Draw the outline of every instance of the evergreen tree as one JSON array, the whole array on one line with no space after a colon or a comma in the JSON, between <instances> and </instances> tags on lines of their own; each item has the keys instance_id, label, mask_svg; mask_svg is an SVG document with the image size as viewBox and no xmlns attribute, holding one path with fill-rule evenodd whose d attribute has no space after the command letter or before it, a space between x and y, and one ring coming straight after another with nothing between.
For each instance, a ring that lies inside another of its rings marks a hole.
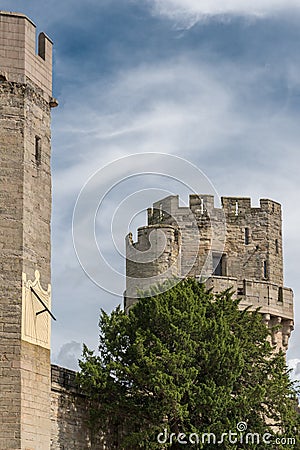
<instances>
[{"instance_id":1,"label":"evergreen tree","mask_svg":"<svg viewBox=\"0 0 300 450\"><path fill-rule=\"evenodd\" d=\"M99 356L84 346L83 359L80 364L79 382L82 388L91 398L91 415L94 425L104 423L107 417L124 429L124 438L117 448L136 449L198 448L209 449L229 449L300 448L300 444L292 445L274 444L276 437L293 437L299 439L299 415L296 411L296 393L289 377L283 353L275 353L269 342L269 332L262 320L259 311L239 310L239 300L233 299L230 290L217 295L206 291L205 286L192 279L186 279L162 293L150 293L139 301L125 314L119 307L109 315L102 310L100 320L100 337ZM260 441L253 437L246 438L246 433L258 433ZM263 437L267 432L266 439L274 443L262 442ZM230 431L235 434L228 436L221 435Z\"/></svg>"}]
</instances>

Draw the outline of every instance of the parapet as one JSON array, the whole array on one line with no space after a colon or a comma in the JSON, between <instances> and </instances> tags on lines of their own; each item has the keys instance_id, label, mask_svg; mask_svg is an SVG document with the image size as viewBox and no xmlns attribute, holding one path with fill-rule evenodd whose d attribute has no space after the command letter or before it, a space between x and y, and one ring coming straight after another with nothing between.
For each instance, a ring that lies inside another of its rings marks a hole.
<instances>
[{"instance_id":1,"label":"parapet","mask_svg":"<svg viewBox=\"0 0 300 450\"><path fill-rule=\"evenodd\" d=\"M221 214L228 220L239 217L263 215L273 215L274 217L281 218L281 205L273 200L267 199L260 199L260 207L252 207L251 198L245 197L221 197L221 208L215 207L215 200L213 195L207 194L193 194L189 196L189 206L179 206L179 196L168 196L153 204L153 208L148 208L148 224L151 225L162 222L171 223L168 219L185 216L191 210L197 218L206 217L215 218L219 219Z\"/></svg>"},{"instance_id":2,"label":"parapet","mask_svg":"<svg viewBox=\"0 0 300 450\"><path fill-rule=\"evenodd\" d=\"M76 372L72 370L68 369L55 365L51 365L51 384L52 390L58 391L63 390L72 391L70 392L79 393L79 386L76 381Z\"/></svg>"},{"instance_id":3,"label":"parapet","mask_svg":"<svg viewBox=\"0 0 300 450\"><path fill-rule=\"evenodd\" d=\"M29 80L42 89L43 93L52 98L52 42L44 33L40 33L38 39L38 50L36 54L36 27L32 21L24 14L0 11L0 81L9 81L19 83L27 83Z\"/></svg>"}]
</instances>

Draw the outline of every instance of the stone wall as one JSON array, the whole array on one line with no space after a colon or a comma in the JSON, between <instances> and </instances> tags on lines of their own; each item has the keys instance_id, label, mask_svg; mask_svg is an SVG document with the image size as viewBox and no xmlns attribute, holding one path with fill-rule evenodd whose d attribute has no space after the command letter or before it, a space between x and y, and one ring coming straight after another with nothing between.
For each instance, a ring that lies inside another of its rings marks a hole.
<instances>
[{"instance_id":1,"label":"stone wall","mask_svg":"<svg viewBox=\"0 0 300 450\"><path fill-rule=\"evenodd\" d=\"M207 283L216 293L231 287L242 300L240 304L242 308L249 306L260 307L265 321L269 326L281 325L281 329L273 337L273 343L278 348L287 349L288 340L293 328L293 291L283 286L283 266L281 206L277 202L266 199L260 199L260 207L252 207L250 198L230 197L221 197L222 207L217 209L214 204L214 197L210 195L190 195L189 206L179 206L179 196L170 196L154 203L152 208L148 208L148 225L138 229L138 242L133 242L131 236L127 236L125 310L135 302L140 290L148 289L152 285L176 275L180 277L193 276Z\"/></svg>"},{"instance_id":2,"label":"stone wall","mask_svg":"<svg viewBox=\"0 0 300 450\"><path fill-rule=\"evenodd\" d=\"M222 197L222 208L215 208L213 195L191 195L189 207L179 207L179 196L169 196L155 203L152 208L148 208L148 226L138 229L138 239L136 243L127 237L126 245L127 249L127 256L126 273L128 280L126 289L129 295L136 288L130 278L141 278L138 288L143 288L147 283L147 278L159 273L163 274L167 266L174 265L179 276L197 276L206 279L212 275L234 277L241 280L245 279L267 281L279 285L283 285L283 276L281 206L276 202L264 199L260 200L260 208L252 207L250 198L228 197ZM138 260L133 260L133 250L139 251ZM165 240L165 248L161 249L161 243ZM220 273L216 273L218 259L220 263L218 268ZM158 233L166 235L158 238ZM177 238L170 238L171 234ZM172 249L170 244L172 240Z\"/></svg>"},{"instance_id":3,"label":"stone wall","mask_svg":"<svg viewBox=\"0 0 300 450\"><path fill-rule=\"evenodd\" d=\"M50 110L52 103L52 43L44 34L40 35L38 55L36 51L36 32L34 24L22 14L0 12L0 418L0 450L50 450L50 349L25 341L23 331L24 310L31 311L32 337L37 337L39 324L49 320L46 312L37 316L33 307L33 302L38 300L23 295L23 274L27 275L29 280L34 280L37 269L41 275L41 282L46 288L50 282L50 230L51 208L50 139Z\"/></svg>"},{"instance_id":4,"label":"stone wall","mask_svg":"<svg viewBox=\"0 0 300 450\"><path fill-rule=\"evenodd\" d=\"M108 450L121 449L118 445L118 435L113 433L108 433L109 427L105 423L103 431L97 432L93 432L93 428L90 424L90 415L89 410L90 404L86 396L81 393L75 380L76 376L76 372L55 365L51 365L51 450Z\"/></svg>"},{"instance_id":5,"label":"stone wall","mask_svg":"<svg viewBox=\"0 0 300 450\"><path fill-rule=\"evenodd\" d=\"M23 146L23 133L24 117L22 113L23 97L22 93L7 84L0 83L0 410L1 414L0 427L0 449L20 448L21 426L21 394L20 360L21 356L21 312L20 301L22 297L22 254L23 232L22 224L23 210L22 200L23 196L22 178L23 174L23 155L20 150Z\"/></svg>"},{"instance_id":6,"label":"stone wall","mask_svg":"<svg viewBox=\"0 0 300 450\"><path fill-rule=\"evenodd\" d=\"M148 225L168 224L178 228L182 236L181 257L181 271L185 273L193 250L190 246L196 244L192 234L198 227L199 233L199 242L198 257L190 271L191 275L199 275L205 265L205 261L209 256L209 252L222 253L224 257L223 275L236 277L241 279L245 278L259 280L267 280L279 284L283 284L282 233L281 206L276 202L266 199L260 199L260 207L251 207L251 198L229 197L222 197L222 208L215 208L213 195L191 195L189 207L179 207L179 196L169 196L155 203L152 208L148 210ZM207 267L208 272L203 275L211 275L213 268L211 260Z\"/></svg>"},{"instance_id":7,"label":"stone wall","mask_svg":"<svg viewBox=\"0 0 300 450\"><path fill-rule=\"evenodd\" d=\"M19 83L27 83L28 79L30 80L45 93L45 98L52 95L52 41L43 33L39 34L38 45L38 54L36 54L36 28L33 22L23 14L0 11L0 40L1 44L0 61L0 75L8 80Z\"/></svg>"},{"instance_id":8,"label":"stone wall","mask_svg":"<svg viewBox=\"0 0 300 450\"><path fill-rule=\"evenodd\" d=\"M136 293L136 289L140 287L146 289L167 277L180 276L179 255L180 237L175 227L171 225L162 225L143 227L138 230L138 239L136 243L133 242L131 233L126 237L126 259L127 263L126 276L130 281L127 285L126 295L124 299L124 306L126 311L135 301Z\"/></svg>"},{"instance_id":9,"label":"stone wall","mask_svg":"<svg viewBox=\"0 0 300 450\"><path fill-rule=\"evenodd\" d=\"M21 362L20 362L21 376L21 449L38 449L40 450L49 448L51 426L50 417L50 366L49 362L50 358L50 350L21 340Z\"/></svg>"}]
</instances>

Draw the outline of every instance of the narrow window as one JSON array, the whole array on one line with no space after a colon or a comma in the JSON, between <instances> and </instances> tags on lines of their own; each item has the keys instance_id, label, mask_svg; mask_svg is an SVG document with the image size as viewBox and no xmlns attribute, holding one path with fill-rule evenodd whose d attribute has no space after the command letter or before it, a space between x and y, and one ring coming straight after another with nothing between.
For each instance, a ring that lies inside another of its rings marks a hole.
<instances>
[{"instance_id":1,"label":"narrow window","mask_svg":"<svg viewBox=\"0 0 300 450\"><path fill-rule=\"evenodd\" d=\"M278 300L279 302L283 302L283 288L281 287L279 287L278 292Z\"/></svg>"},{"instance_id":2,"label":"narrow window","mask_svg":"<svg viewBox=\"0 0 300 450\"><path fill-rule=\"evenodd\" d=\"M163 213L162 204L160 204L159 209L159 220L162 221L163 217Z\"/></svg>"},{"instance_id":3,"label":"narrow window","mask_svg":"<svg viewBox=\"0 0 300 450\"><path fill-rule=\"evenodd\" d=\"M205 214L204 213L204 201L202 197L201 199L201 215Z\"/></svg>"},{"instance_id":4,"label":"narrow window","mask_svg":"<svg viewBox=\"0 0 300 450\"><path fill-rule=\"evenodd\" d=\"M38 54L44 61L46 58L46 37L44 33L40 33L38 39Z\"/></svg>"},{"instance_id":5,"label":"narrow window","mask_svg":"<svg viewBox=\"0 0 300 450\"><path fill-rule=\"evenodd\" d=\"M213 253L213 276L226 276L226 266L225 255L223 255L215 253L214 255Z\"/></svg>"},{"instance_id":6,"label":"narrow window","mask_svg":"<svg viewBox=\"0 0 300 450\"><path fill-rule=\"evenodd\" d=\"M41 141L40 137L36 136L35 139L35 156L36 164L39 165L41 164Z\"/></svg>"},{"instance_id":7,"label":"narrow window","mask_svg":"<svg viewBox=\"0 0 300 450\"><path fill-rule=\"evenodd\" d=\"M239 208L238 201L236 201L235 208L235 215L238 216L239 212Z\"/></svg>"},{"instance_id":8,"label":"narrow window","mask_svg":"<svg viewBox=\"0 0 300 450\"><path fill-rule=\"evenodd\" d=\"M278 239L275 239L275 249L277 255L279 252L279 250Z\"/></svg>"},{"instance_id":9,"label":"narrow window","mask_svg":"<svg viewBox=\"0 0 300 450\"><path fill-rule=\"evenodd\" d=\"M263 274L264 278L267 278L267 261L264 261L263 264Z\"/></svg>"},{"instance_id":10,"label":"narrow window","mask_svg":"<svg viewBox=\"0 0 300 450\"><path fill-rule=\"evenodd\" d=\"M245 245L249 245L249 228L245 228Z\"/></svg>"}]
</instances>

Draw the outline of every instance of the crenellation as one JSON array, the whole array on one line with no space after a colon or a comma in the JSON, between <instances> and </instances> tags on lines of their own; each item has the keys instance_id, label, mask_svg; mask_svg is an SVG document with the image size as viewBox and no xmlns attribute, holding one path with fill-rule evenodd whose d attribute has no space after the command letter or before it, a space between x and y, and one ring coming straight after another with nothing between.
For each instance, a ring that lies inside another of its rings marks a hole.
<instances>
[{"instance_id":1,"label":"crenellation","mask_svg":"<svg viewBox=\"0 0 300 450\"><path fill-rule=\"evenodd\" d=\"M152 208L148 208L148 215L149 225L153 224L165 218L183 216L187 214L191 211L197 216L204 215L209 215L211 220L223 213L229 219L237 218L236 220L246 219L251 220L250 218L259 216L262 220L266 217L265 213L271 215L275 221L276 216L281 219L281 205L273 200L265 199L260 199L260 207L252 207L251 199L246 197L221 197L221 208L215 207L214 195L205 194L191 194L189 200L189 206L179 206L179 196L169 196L154 203ZM164 217L161 216L161 212L165 213Z\"/></svg>"},{"instance_id":2,"label":"crenellation","mask_svg":"<svg viewBox=\"0 0 300 450\"><path fill-rule=\"evenodd\" d=\"M36 55L36 28L32 21L22 14L12 13L12 14L1 11L0 14L0 37L1 41L0 62L0 73L9 81L17 83L23 83L32 82L42 90L43 94L48 101L52 98L52 42L44 33L40 33L38 40L38 52Z\"/></svg>"},{"instance_id":3,"label":"crenellation","mask_svg":"<svg viewBox=\"0 0 300 450\"><path fill-rule=\"evenodd\" d=\"M236 294L242 297L241 305L245 307L252 304L263 308L262 312L271 315L271 322L280 317L285 328L287 321L293 321L293 292L283 286L282 226L281 205L273 200L261 199L259 207L252 207L251 199L247 197L221 197L221 208L215 208L214 196L206 194L191 194L188 208L179 206L179 196L169 196L154 203L152 208L148 208L148 226L140 228L138 243L133 245L139 250L139 258L134 263L128 250L126 266L127 283L126 288L126 309L136 301L137 289L146 289L151 284L149 280L156 280L155 275L160 274L158 281L162 281L170 276L170 272L166 270L165 254L169 252L169 239L166 226L173 227L173 233L177 230L180 238L172 252L172 265L177 254L178 277L193 276L206 281L208 286L219 291L232 287ZM152 235L151 245L155 249L158 242L162 245L163 239L157 235L158 231L165 233L165 249L160 248L160 254L151 261L149 257L149 240ZM280 338L276 335L277 345L285 349L291 331L290 324ZM148 238L144 242L142 236Z\"/></svg>"}]
</instances>

